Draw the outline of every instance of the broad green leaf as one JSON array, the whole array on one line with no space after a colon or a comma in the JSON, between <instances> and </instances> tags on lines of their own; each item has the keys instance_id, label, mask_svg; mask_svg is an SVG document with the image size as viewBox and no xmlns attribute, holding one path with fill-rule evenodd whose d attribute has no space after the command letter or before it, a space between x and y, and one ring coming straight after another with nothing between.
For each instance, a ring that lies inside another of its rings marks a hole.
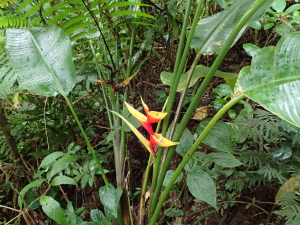
<instances>
[{"instance_id":1,"label":"broad green leaf","mask_svg":"<svg viewBox=\"0 0 300 225\"><path fill-rule=\"evenodd\" d=\"M189 190L193 196L200 200L205 202L217 209L217 204L216 187L214 182L210 176L205 172L198 167L195 167L193 170L188 172L187 175L187 183Z\"/></svg>"},{"instance_id":2,"label":"broad green leaf","mask_svg":"<svg viewBox=\"0 0 300 225\"><path fill-rule=\"evenodd\" d=\"M173 170L168 170L166 173L163 183L163 186L167 186L169 182L175 171ZM175 182L174 183L174 184L181 180L183 176L182 172L181 171Z\"/></svg>"},{"instance_id":3,"label":"broad green leaf","mask_svg":"<svg viewBox=\"0 0 300 225\"><path fill-rule=\"evenodd\" d=\"M6 99L7 95L12 93L13 91L13 85L15 82L17 78L17 76L13 69L8 57L7 52L3 49L2 48L3 52L1 53L0 54L0 99ZM0 30L0 35L2 35L1 31Z\"/></svg>"},{"instance_id":4,"label":"broad green leaf","mask_svg":"<svg viewBox=\"0 0 300 225\"><path fill-rule=\"evenodd\" d=\"M292 177L281 186L276 196L275 201L277 204L281 196L284 192L288 192L293 193L294 191L298 191L300 187L300 175L297 175Z\"/></svg>"},{"instance_id":5,"label":"broad green leaf","mask_svg":"<svg viewBox=\"0 0 300 225\"><path fill-rule=\"evenodd\" d=\"M123 190L120 188L115 189L113 185L111 183L100 188L99 193L100 198L101 202L110 213L117 217L117 210L118 206L122 193Z\"/></svg>"},{"instance_id":6,"label":"broad green leaf","mask_svg":"<svg viewBox=\"0 0 300 225\"><path fill-rule=\"evenodd\" d=\"M185 128L180 138L179 143L176 147L176 152L182 156L186 156L185 155L191 147L192 146L194 141L193 136L190 131L186 128ZM169 137L173 123L172 123L167 131L167 137ZM177 123L175 129L174 133L175 135L179 126Z\"/></svg>"},{"instance_id":7,"label":"broad green leaf","mask_svg":"<svg viewBox=\"0 0 300 225\"><path fill-rule=\"evenodd\" d=\"M61 225L65 225L67 224L66 219L66 217L63 210L60 206L60 205L56 200L51 197L47 196L41 196L40 199L40 203L42 206L42 208L46 215L48 216L56 222Z\"/></svg>"},{"instance_id":8,"label":"broad green leaf","mask_svg":"<svg viewBox=\"0 0 300 225\"><path fill-rule=\"evenodd\" d=\"M55 96L59 93L65 95L69 93L75 85L76 77L75 67L72 58L71 43L69 37L64 33L62 29L55 25L25 29L8 29L6 33L6 49L8 53L11 64L16 74L20 89L26 89L40 95L51 96Z\"/></svg>"},{"instance_id":9,"label":"broad green leaf","mask_svg":"<svg viewBox=\"0 0 300 225\"><path fill-rule=\"evenodd\" d=\"M264 48L257 51L252 60L251 67L247 66L242 69L239 75L235 89L235 93L241 92L264 107L271 112L275 114L288 122L300 127L300 68L299 64L300 58L300 32L295 32L281 38L276 47L273 46Z\"/></svg>"},{"instance_id":10,"label":"broad green leaf","mask_svg":"<svg viewBox=\"0 0 300 225\"><path fill-rule=\"evenodd\" d=\"M211 68L207 67L200 65L201 66L196 66L195 70L193 74L190 82L189 87L193 86L197 81L200 78L204 78L210 69ZM222 71L217 70L214 76L217 77L226 79L225 80L229 87L233 80L235 85L235 80L237 78L237 74L225 72L220 72ZM160 77L163 83L167 85L171 85L173 78L173 73L167 72L162 72ZM177 91L183 91L184 88L188 77L189 71L188 71L184 74L182 74L177 88ZM233 85L232 90L234 86L234 85Z\"/></svg>"},{"instance_id":11,"label":"broad green leaf","mask_svg":"<svg viewBox=\"0 0 300 225\"><path fill-rule=\"evenodd\" d=\"M48 166L64 154L63 152L54 152L52 153L51 153L45 157L41 163L40 167L45 168L46 170L47 166Z\"/></svg>"},{"instance_id":12,"label":"broad green leaf","mask_svg":"<svg viewBox=\"0 0 300 225\"><path fill-rule=\"evenodd\" d=\"M225 0L211 0L223 8L227 7L226 6L226 4Z\"/></svg>"},{"instance_id":13,"label":"broad green leaf","mask_svg":"<svg viewBox=\"0 0 300 225\"><path fill-rule=\"evenodd\" d=\"M211 147L223 152L229 152L227 153L233 152L233 144L231 140L231 135L230 128L227 124L222 121L219 120L213 128L205 138L203 142ZM205 119L207 120L202 121L198 127L196 129L199 135L200 135L210 121L210 119Z\"/></svg>"},{"instance_id":14,"label":"broad green leaf","mask_svg":"<svg viewBox=\"0 0 300 225\"><path fill-rule=\"evenodd\" d=\"M282 146L278 147L274 147L270 150L273 152L273 158L276 160L284 160L290 158L292 155L292 149L289 147L285 146Z\"/></svg>"},{"instance_id":15,"label":"broad green leaf","mask_svg":"<svg viewBox=\"0 0 300 225\"><path fill-rule=\"evenodd\" d=\"M233 4L229 7L222 11L206 18L201 19L198 23L195 32L191 45L191 47L196 49L198 52L199 48L203 54L211 54L216 53L218 54L227 39L232 32L234 28L241 18L257 0L238 0ZM243 29L242 28L235 40L236 42L242 34L246 28L246 26L259 20L265 13L270 6L274 0L267 0L250 18L247 22Z\"/></svg>"},{"instance_id":16,"label":"broad green leaf","mask_svg":"<svg viewBox=\"0 0 300 225\"><path fill-rule=\"evenodd\" d=\"M106 220L106 219L103 213L98 209L92 209L90 214L92 221L101 221Z\"/></svg>"},{"instance_id":17,"label":"broad green leaf","mask_svg":"<svg viewBox=\"0 0 300 225\"><path fill-rule=\"evenodd\" d=\"M260 49L259 47L253 44L249 43L245 44L243 44L243 47L246 52L249 56L253 57L253 56L255 52L256 51Z\"/></svg>"},{"instance_id":18,"label":"broad green leaf","mask_svg":"<svg viewBox=\"0 0 300 225\"><path fill-rule=\"evenodd\" d=\"M286 5L286 0L274 0L274 1L271 6L272 6L273 9L277 12L281 12L285 9Z\"/></svg>"},{"instance_id":19,"label":"broad green leaf","mask_svg":"<svg viewBox=\"0 0 300 225\"><path fill-rule=\"evenodd\" d=\"M67 156L63 157L59 159L55 162L53 166L50 174L50 178L52 178L55 174L60 172L68 167L70 163L75 162L77 159L75 157L71 156Z\"/></svg>"},{"instance_id":20,"label":"broad green leaf","mask_svg":"<svg viewBox=\"0 0 300 225\"><path fill-rule=\"evenodd\" d=\"M211 155L212 161L219 165L223 167L233 168L238 166L243 164L231 154L229 153L225 153L221 152L219 153L212 153Z\"/></svg>"},{"instance_id":21,"label":"broad green leaf","mask_svg":"<svg viewBox=\"0 0 300 225\"><path fill-rule=\"evenodd\" d=\"M57 186L63 184L77 185L77 184L74 179L67 176L58 176L54 178L51 183L52 186Z\"/></svg>"},{"instance_id":22,"label":"broad green leaf","mask_svg":"<svg viewBox=\"0 0 300 225\"><path fill-rule=\"evenodd\" d=\"M22 200L29 189L36 187L38 187L45 181L47 180L45 179L41 179L34 181L25 186L20 192L20 194L18 198L18 203L20 208L22 208Z\"/></svg>"}]
</instances>

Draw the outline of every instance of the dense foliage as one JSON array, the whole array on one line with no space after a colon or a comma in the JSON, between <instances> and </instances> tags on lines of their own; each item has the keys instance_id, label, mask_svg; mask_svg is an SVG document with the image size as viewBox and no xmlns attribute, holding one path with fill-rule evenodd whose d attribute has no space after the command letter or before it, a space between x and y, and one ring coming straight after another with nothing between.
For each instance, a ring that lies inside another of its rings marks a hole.
<instances>
[{"instance_id":1,"label":"dense foliage","mask_svg":"<svg viewBox=\"0 0 300 225\"><path fill-rule=\"evenodd\" d=\"M0 224L112 224L117 220L119 224L195 224L205 221L210 224L300 224L300 140L300 66L300 2L289 0L239 0L159 1L51 0L9 0L0 2L0 208Z\"/></svg>"}]
</instances>

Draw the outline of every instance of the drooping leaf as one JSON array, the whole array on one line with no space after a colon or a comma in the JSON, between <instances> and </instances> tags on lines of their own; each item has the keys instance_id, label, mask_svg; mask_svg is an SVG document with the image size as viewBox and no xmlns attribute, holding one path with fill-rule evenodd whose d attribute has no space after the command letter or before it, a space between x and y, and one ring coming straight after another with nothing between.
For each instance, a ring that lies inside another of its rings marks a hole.
<instances>
[{"instance_id":1,"label":"drooping leaf","mask_svg":"<svg viewBox=\"0 0 300 225\"><path fill-rule=\"evenodd\" d=\"M50 174L50 178L52 178L55 174L60 172L68 167L70 163L75 162L77 159L75 157L71 156L67 156L63 157L59 159L55 162L53 166Z\"/></svg>"},{"instance_id":2,"label":"drooping leaf","mask_svg":"<svg viewBox=\"0 0 300 225\"><path fill-rule=\"evenodd\" d=\"M217 210L216 187L214 182L211 178L206 172L201 169L197 167L194 168L188 172L187 177L187 183L189 190L192 194L192 195L198 199L207 203L214 207Z\"/></svg>"},{"instance_id":3,"label":"drooping leaf","mask_svg":"<svg viewBox=\"0 0 300 225\"><path fill-rule=\"evenodd\" d=\"M200 78L204 78L210 69L211 68L207 67L200 65L201 66L196 66L195 70L193 74L190 82L189 87L193 86L197 81ZM234 84L236 83L234 82L237 77L237 74L225 72L220 72L222 71L217 70L214 76L217 77L224 78L226 82L230 87L230 85L233 81ZM167 85L171 85L173 78L173 73L167 72L162 72L160 77L163 83ZM188 77L189 71L188 71L184 74L182 74L177 88L177 91L183 91L184 88ZM232 90L234 86L234 85L233 85Z\"/></svg>"},{"instance_id":4,"label":"drooping leaf","mask_svg":"<svg viewBox=\"0 0 300 225\"><path fill-rule=\"evenodd\" d=\"M12 67L13 67L16 74L20 89L26 89L40 95L50 96L54 96L60 93L64 95L68 94L74 86L76 81L76 74L74 64L72 60L71 43L69 38L63 31L62 29L55 25L48 26L25 29L8 29L7 32L6 47Z\"/></svg>"},{"instance_id":5,"label":"drooping leaf","mask_svg":"<svg viewBox=\"0 0 300 225\"><path fill-rule=\"evenodd\" d=\"M255 101L273 113L285 120L299 127L300 125L300 68L299 64L300 58L300 54L298 54L300 50L300 32L295 32L281 38L276 47L267 47L257 51L252 60L251 67L247 66L242 69L239 75L235 89L235 93L239 92L243 93L248 97Z\"/></svg>"},{"instance_id":6,"label":"drooping leaf","mask_svg":"<svg viewBox=\"0 0 300 225\"><path fill-rule=\"evenodd\" d=\"M231 153L233 150L233 144L231 140L231 136L230 129L228 125L222 121L219 120L202 142L220 151L225 152ZM207 120L202 121L198 127L196 129L199 135L200 135L210 121L210 119L205 119Z\"/></svg>"},{"instance_id":7,"label":"drooping leaf","mask_svg":"<svg viewBox=\"0 0 300 225\"><path fill-rule=\"evenodd\" d=\"M52 187L53 186L57 186L62 184L77 185L77 184L74 179L71 178L67 176L59 176L55 177L51 182Z\"/></svg>"},{"instance_id":8,"label":"drooping leaf","mask_svg":"<svg viewBox=\"0 0 300 225\"><path fill-rule=\"evenodd\" d=\"M100 198L101 202L110 213L117 217L117 210L118 206L122 193L123 190L120 188L115 189L113 185L111 183L100 188L99 193Z\"/></svg>"},{"instance_id":9,"label":"drooping leaf","mask_svg":"<svg viewBox=\"0 0 300 225\"><path fill-rule=\"evenodd\" d=\"M211 54L216 53L218 54L220 50L236 25L242 17L257 0L237 0L234 4L222 11L218 13L208 17L200 20L196 28L194 36L192 41L191 46L197 50L201 47L200 51L204 54ZM247 22L243 29L242 28L235 40L236 42L244 31L247 25L257 21L262 17L270 6L274 0L267 0L250 18Z\"/></svg>"},{"instance_id":10,"label":"drooping leaf","mask_svg":"<svg viewBox=\"0 0 300 225\"><path fill-rule=\"evenodd\" d=\"M25 186L20 192L20 194L18 198L18 203L20 208L22 208L22 200L29 189L36 187L38 187L45 181L47 180L43 178L44 179L40 179L32 182Z\"/></svg>"},{"instance_id":11,"label":"drooping leaf","mask_svg":"<svg viewBox=\"0 0 300 225\"><path fill-rule=\"evenodd\" d=\"M16 74L13 69L10 62L6 52L3 48L3 52L0 55L0 99L6 99L6 97L7 95L12 93L13 91L13 85L17 78ZM1 32L0 34L1 36Z\"/></svg>"},{"instance_id":12,"label":"drooping leaf","mask_svg":"<svg viewBox=\"0 0 300 225\"><path fill-rule=\"evenodd\" d=\"M51 197L47 196L41 196L40 199L40 203L42 206L42 208L46 215L48 216L56 222L61 225L65 225L67 224L66 219L66 217L63 210L60 206L60 205L56 200Z\"/></svg>"},{"instance_id":13,"label":"drooping leaf","mask_svg":"<svg viewBox=\"0 0 300 225\"><path fill-rule=\"evenodd\" d=\"M166 173L163 183L163 186L167 186L169 182L175 171L173 170L168 170ZM175 182L174 183L174 184L181 180L183 176L182 172L181 171Z\"/></svg>"},{"instance_id":14,"label":"drooping leaf","mask_svg":"<svg viewBox=\"0 0 300 225\"><path fill-rule=\"evenodd\" d=\"M282 194L283 196L284 192L288 192L293 193L295 191L299 190L300 186L300 175L297 175L292 177L282 185L277 193L275 200L275 201L277 204Z\"/></svg>"},{"instance_id":15,"label":"drooping leaf","mask_svg":"<svg viewBox=\"0 0 300 225\"><path fill-rule=\"evenodd\" d=\"M228 153L218 152L220 153L212 153L211 156L212 160L217 164L223 167L227 167L232 168L236 167L242 164L239 160L235 158L232 154Z\"/></svg>"},{"instance_id":16,"label":"drooping leaf","mask_svg":"<svg viewBox=\"0 0 300 225\"><path fill-rule=\"evenodd\" d=\"M45 157L41 163L40 167L44 168L46 169L48 165L49 165L54 162L54 161L60 157L65 153L62 152L55 152L51 153Z\"/></svg>"}]
</instances>

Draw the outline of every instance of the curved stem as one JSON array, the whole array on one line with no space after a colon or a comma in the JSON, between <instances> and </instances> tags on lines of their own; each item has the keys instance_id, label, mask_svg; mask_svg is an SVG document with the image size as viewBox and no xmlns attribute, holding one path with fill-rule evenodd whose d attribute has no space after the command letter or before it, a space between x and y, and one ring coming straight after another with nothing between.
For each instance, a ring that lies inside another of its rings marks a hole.
<instances>
[{"instance_id":1,"label":"curved stem","mask_svg":"<svg viewBox=\"0 0 300 225\"><path fill-rule=\"evenodd\" d=\"M186 127L195 108L198 106L202 96L216 71L220 65L230 48L236 37L245 24L249 19L257 10L260 6L266 2L266 0L259 0L246 12L238 23L235 27L225 43L222 48L219 54L208 73L203 81L190 105L185 114L179 126L175 136L173 140L175 142L179 141L183 132ZM164 163L159 177L154 195L154 205L156 205L155 201L157 202L166 172L175 152L176 147L172 146L169 149L166 159Z\"/></svg>"},{"instance_id":2,"label":"curved stem","mask_svg":"<svg viewBox=\"0 0 300 225\"><path fill-rule=\"evenodd\" d=\"M187 153L175 171L164 191L158 204L157 205L151 221L150 225L155 225L160 211L163 205L163 204L167 197L169 192L176 180L180 173L183 169L185 165L192 156L195 151L196 151L198 147L211 130L220 118L233 106L245 97L245 96L246 95L242 94L241 95L234 98L223 107L213 118L206 127L201 134Z\"/></svg>"}]
</instances>

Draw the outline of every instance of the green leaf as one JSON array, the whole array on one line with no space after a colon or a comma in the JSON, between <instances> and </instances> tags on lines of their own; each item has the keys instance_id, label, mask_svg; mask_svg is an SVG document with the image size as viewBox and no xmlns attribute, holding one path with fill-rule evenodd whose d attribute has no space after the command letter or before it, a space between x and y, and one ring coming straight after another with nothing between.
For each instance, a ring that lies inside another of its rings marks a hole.
<instances>
[{"instance_id":1,"label":"green leaf","mask_svg":"<svg viewBox=\"0 0 300 225\"><path fill-rule=\"evenodd\" d=\"M53 152L55 153L50 153L49 155L45 157L41 163L40 167L45 168L46 170L47 166L48 166L52 163L57 159L63 155L65 153L61 152Z\"/></svg>"},{"instance_id":2,"label":"green leaf","mask_svg":"<svg viewBox=\"0 0 300 225\"><path fill-rule=\"evenodd\" d=\"M179 143L176 147L176 152L182 156L186 156L185 155L191 147L192 146L194 141L193 136L190 131L186 128L185 128L183 132L179 141ZM167 131L167 137L169 137L173 124L172 122ZM179 126L177 123L175 129L174 133L176 134L177 131Z\"/></svg>"},{"instance_id":3,"label":"green leaf","mask_svg":"<svg viewBox=\"0 0 300 225\"><path fill-rule=\"evenodd\" d=\"M227 7L226 6L226 4L225 0L211 0L223 8Z\"/></svg>"},{"instance_id":4,"label":"green leaf","mask_svg":"<svg viewBox=\"0 0 300 225\"><path fill-rule=\"evenodd\" d=\"M92 209L90 214L92 221L101 221L106 220L106 219L103 213L98 209Z\"/></svg>"},{"instance_id":5,"label":"green leaf","mask_svg":"<svg viewBox=\"0 0 300 225\"><path fill-rule=\"evenodd\" d=\"M20 194L18 198L18 203L20 208L22 208L22 200L29 189L36 187L38 187L45 181L47 180L45 179L41 179L34 181L25 186L20 192Z\"/></svg>"},{"instance_id":6,"label":"green leaf","mask_svg":"<svg viewBox=\"0 0 300 225\"><path fill-rule=\"evenodd\" d=\"M100 188L99 193L100 198L101 202L110 213L116 217L117 217L117 210L118 206L123 190L120 188L115 189L113 185L111 183Z\"/></svg>"},{"instance_id":7,"label":"green leaf","mask_svg":"<svg viewBox=\"0 0 300 225\"><path fill-rule=\"evenodd\" d=\"M201 65L200 66L196 66L195 70L193 74L190 82L189 87L193 86L197 81L200 78L204 78L210 69L210 67L206 67ZM218 69L214 75L215 77L224 78L226 82L226 83L231 82L237 78L237 74L225 72L222 72L220 71ZM161 79L163 83L170 86L172 82L173 78L173 73L167 72L162 72L160 76ZM177 91L183 91L184 88L188 77L189 71L188 71L184 74L182 74L177 88ZM229 84L228 84L229 86L231 85Z\"/></svg>"},{"instance_id":8,"label":"green leaf","mask_svg":"<svg viewBox=\"0 0 300 225\"><path fill-rule=\"evenodd\" d=\"M200 200L205 202L217 209L216 198L217 200L216 191L216 187L214 182L208 174L199 168L197 167L187 173L187 183L189 190L193 196Z\"/></svg>"},{"instance_id":9,"label":"green leaf","mask_svg":"<svg viewBox=\"0 0 300 225\"><path fill-rule=\"evenodd\" d=\"M58 176L54 178L51 183L52 186L57 186L63 184L77 185L77 184L74 179L67 176Z\"/></svg>"},{"instance_id":10,"label":"green leaf","mask_svg":"<svg viewBox=\"0 0 300 225\"><path fill-rule=\"evenodd\" d=\"M273 9L277 12L281 12L285 9L286 5L286 0L274 0L274 1L271 6L272 6Z\"/></svg>"},{"instance_id":11,"label":"green leaf","mask_svg":"<svg viewBox=\"0 0 300 225\"><path fill-rule=\"evenodd\" d=\"M48 179L51 179L55 174L60 172L68 167L70 163L75 162L77 159L75 157L71 156L67 156L63 157L56 161L53 166L50 174L50 178Z\"/></svg>"},{"instance_id":12,"label":"green leaf","mask_svg":"<svg viewBox=\"0 0 300 225\"><path fill-rule=\"evenodd\" d=\"M179 209L171 208L169 208L164 211L164 212L166 216L171 217L179 217L183 215L183 211Z\"/></svg>"},{"instance_id":13,"label":"green leaf","mask_svg":"<svg viewBox=\"0 0 300 225\"><path fill-rule=\"evenodd\" d=\"M163 183L163 186L167 186L167 185L169 182L175 171L173 170L168 170L166 173ZM183 175L181 171L175 182L174 183L174 184L181 180L183 176Z\"/></svg>"},{"instance_id":14,"label":"green leaf","mask_svg":"<svg viewBox=\"0 0 300 225\"><path fill-rule=\"evenodd\" d=\"M221 152L219 153L211 153L211 155L212 161L219 165L223 167L227 167L232 168L236 167L240 165L242 165L242 163L231 154L229 153L225 153Z\"/></svg>"},{"instance_id":15,"label":"green leaf","mask_svg":"<svg viewBox=\"0 0 300 225\"><path fill-rule=\"evenodd\" d=\"M65 225L67 224L66 219L66 217L62 208L61 208L59 203L51 197L47 196L41 196L40 199L40 203L42 206L42 208L46 215L48 216L56 222L61 225Z\"/></svg>"},{"instance_id":16,"label":"green leaf","mask_svg":"<svg viewBox=\"0 0 300 225\"><path fill-rule=\"evenodd\" d=\"M211 147L223 152L233 152L233 144L231 140L231 138L230 127L222 121L219 120L210 132L205 138L203 142ZM205 119L207 120L202 121L198 127L196 129L199 135L201 134L204 129L210 121L210 119Z\"/></svg>"},{"instance_id":17,"label":"green leaf","mask_svg":"<svg viewBox=\"0 0 300 225\"><path fill-rule=\"evenodd\" d=\"M85 187L88 182L90 178L90 174L85 174L82 178L81 180L81 184L82 188L86 188Z\"/></svg>"},{"instance_id":18,"label":"green leaf","mask_svg":"<svg viewBox=\"0 0 300 225\"><path fill-rule=\"evenodd\" d=\"M218 13L213 15L206 18L202 18L198 23L195 32L191 45L191 47L196 49L198 52L198 48L204 54L208 54L219 53L222 47L236 25L240 20L240 19L249 9L257 0L238 0L229 7ZM242 28L235 40L236 42L245 30L247 25L257 21L262 17L270 6L273 0L267 0L250 18L247 22L243 29Z\"/></svg>"},{"instance_id":19,"label":"green leaf","mask_svg":"<svg viewBox=\"0 0 300 225\"><path fill-rule=\"evenodd\" d=\"M300 58L300 32L295 32L281 38L276 48L273 46L264 48L257 51L252 60L251 67L247 66L242 69L238 77L235 93L241 92L264 107L271 112L275 114L288 122L300 127L300 79L300 68L299 64Z\"/></svg>"},{"instance_id":20,"label":"green leaf","mask_svg":"<svg viewBox=\"0 0 300 225\"><path fill-rule=\"evenodd\" d=\"M249 43L245 44L243 44L243 47L248 55L252 57L253 57L253 56L255 52L256 51L260 49L259 47L253 44Z\"/></svg>"},{"instance_id":21,"label":"green leaf","mask_svg":"<svg viewBox=\"0 0 300 225\"><path fill-rule=\"evenodd\" d=\"M40 95L51 96L55 96L59 93L66 95L73 89L76 79L75 67L72 58L71 42L67 35L64 33L62 29L55 25L25 29L8 29L6 33L6 49L8 53L12 67L13 67L16 74L20 89L26 89Z\"/></svg>"},{"instance_id":22,"label":"green leaf","mask_svg":"<svg viewBox=\"0 0 300 225\"><path fill-rule=\"evenodd\" d=\"M284 160L290 158L292 155L292 149L289 147L285 146L282 146L278 147L274 147L270 150L273 152L273 158L276 160Z\"/></svg>"}]
</instances>

